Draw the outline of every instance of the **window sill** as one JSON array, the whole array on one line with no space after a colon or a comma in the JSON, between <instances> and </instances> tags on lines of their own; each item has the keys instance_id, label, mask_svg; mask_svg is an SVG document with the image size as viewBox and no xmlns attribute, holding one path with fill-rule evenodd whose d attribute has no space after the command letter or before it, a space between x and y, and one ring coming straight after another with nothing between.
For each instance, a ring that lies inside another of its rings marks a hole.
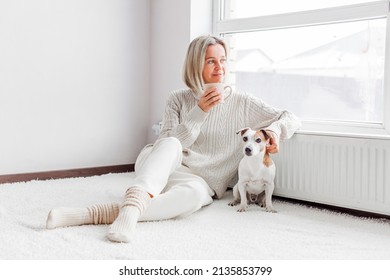
<instances>
[{"instance_id":1,"label":"window sill","mask_svg":"<svg viewBox=\"0 0 390 280\"><path fill-rule=\"evenodd\" d=\"M356 138L375 139L390 140L390 134L382 124L351 123L336 122L314 121L310 121L306 120L302 122L302 128L296 132L297 134L308 135L313 135L328 136L337 137Z\"/></svg>"}]
</instances>

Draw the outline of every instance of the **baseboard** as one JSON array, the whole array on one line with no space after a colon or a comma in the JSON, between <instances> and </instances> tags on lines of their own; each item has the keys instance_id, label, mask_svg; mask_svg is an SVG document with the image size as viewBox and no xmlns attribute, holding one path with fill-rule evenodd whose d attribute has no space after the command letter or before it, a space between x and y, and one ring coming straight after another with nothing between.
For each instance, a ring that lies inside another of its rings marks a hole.
<instances>
[{"instance_id":1,"label":"baseboard","mask_svg":"<svg viewBox=\"0 0 390 280\"><path fill-rule=\"evenodd\" d=\"M308 201L303 200L284 197L279 196L275 196L273 197L277 200L289 202L295 204L306 205L304 206L311 207L321 209L326 209L330 211L347 214L358 217L370 218L381 219L385 219L390 220L390 216L388 215L365 211L348 208L344 207L340 207L332 205L325 204Z\"/></svg>"},{"instance_id":2,"label":"baseboard","mask_svg":"<svg viewBox=\"0 0 390 280\"><path fill-rule=\"evenodd\" d=\"M119 173L130 172L134 171L134 164L124 164L126 165L121 165L107 166L86 168L78 169L62 170L48 171L44 172L26 173L20 174L0 175L0 184L8 183L23 182L34 180L39 180L58 179L80 177L87 177L106 174L111 173Z\"/></svg>"}]
</instances>

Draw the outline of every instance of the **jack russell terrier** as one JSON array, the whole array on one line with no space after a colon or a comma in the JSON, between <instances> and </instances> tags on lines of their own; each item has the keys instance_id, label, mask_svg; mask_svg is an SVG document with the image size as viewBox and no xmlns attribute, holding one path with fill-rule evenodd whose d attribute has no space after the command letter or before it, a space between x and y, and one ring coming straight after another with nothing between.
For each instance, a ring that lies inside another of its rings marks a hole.
<instances>
[{"instance_id":1,"label":"jack russell terrier","mask_svg":"<svg viewBox=\"0 0 390 280\"><path fill-rule=\"evenodd\" d=\"M234 199L229 204L230 206L234 206L240 203L238 210L240 212L245 211L249 203L256 203L266 208L266 212L278 212L273 208L272 201L272 197L274 189L275 165L269 155L266 151L266 147L269 142L270 137L265 130L255 131L249 128L245 128L238 131L237 134L240 133L244 144L243 152L245 156L240 162L238 172L239 177L238 182L233 189L233 193Z\"/></svg>"}]
</instances>

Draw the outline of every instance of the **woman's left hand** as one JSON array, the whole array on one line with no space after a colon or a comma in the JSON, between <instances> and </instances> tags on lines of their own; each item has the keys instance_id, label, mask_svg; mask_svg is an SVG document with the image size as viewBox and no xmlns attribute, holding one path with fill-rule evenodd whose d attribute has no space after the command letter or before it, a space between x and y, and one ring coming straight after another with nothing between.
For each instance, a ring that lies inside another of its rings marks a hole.
<instances>
[{"instance_id":1,"label":"woman's left hand","mask_svg":"<svg viewBox=\"0 0 390 280\"><path fill-rule=\"evenodd\" d=\"M267 145L266 149L268 153L278 153L279 149L279 139L276 133L272 132L274 131L267 130L267 132L270 137L269 141L269 145Z\"/></svg>"}]
</instances>

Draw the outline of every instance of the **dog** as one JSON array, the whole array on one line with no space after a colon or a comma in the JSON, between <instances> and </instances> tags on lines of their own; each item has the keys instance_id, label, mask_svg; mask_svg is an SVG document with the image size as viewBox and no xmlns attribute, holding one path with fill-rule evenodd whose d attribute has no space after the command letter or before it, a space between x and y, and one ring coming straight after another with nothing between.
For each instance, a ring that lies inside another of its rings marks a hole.
<instances>
[{"instance_id":1,"label":"dog","mask_svg":"<svg viewBox=\"0 0 390 280\"><path fill-rule=\"evenodd\" d=\"M267 212L277 212L272 205L272 197L274 189L274 183L276 167L266 150L266 147L270 140L270 137L265 130L255 131L249 128L243 128L236 133L241 135L244 145L243 151L244 155L243 159L240 161L238 171L239 178L237 183L233 189L233 193L234 199L229 204L231 207L241 203L237 211L241 212L245 211L248 206L248 202L258 204L266 209Z\"/></svg>"}]
</instances>

